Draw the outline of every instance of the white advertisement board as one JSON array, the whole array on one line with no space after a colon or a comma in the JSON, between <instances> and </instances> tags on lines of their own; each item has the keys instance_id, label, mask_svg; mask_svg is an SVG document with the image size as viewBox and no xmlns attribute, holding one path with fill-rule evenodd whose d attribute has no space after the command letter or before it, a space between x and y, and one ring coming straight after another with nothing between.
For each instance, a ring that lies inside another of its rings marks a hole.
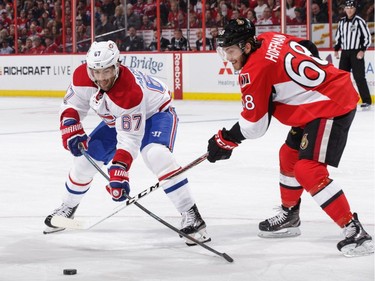
<instances>
[{"instance_id":1,"label":"white advertisement board","mask_svg":"<svg viewBox=\"0 0 375 281\"><path fill-rule=\"evenodd\" d=\"M131 67L152 75L165 82L173 92L178 90L177 86L181 83L182 94L177 97L184 99L240 100L239 87L236 74L230 64L222 61L215 52L206 52L196 53L171 53L144 53L138 54L122 53L120 57L122 64ZM51 55L47 56L0 56L0 96L55 96L62 97L70 82L71 76L75 68L86 60L84 55ZM374 51L366 51L365 64L366 78L372 95L375 95L375 76ZM333 52L321 51L320 55L322 59L328 60L338 67L338 60L333 57Z\"/></svg>"}]
</instances>

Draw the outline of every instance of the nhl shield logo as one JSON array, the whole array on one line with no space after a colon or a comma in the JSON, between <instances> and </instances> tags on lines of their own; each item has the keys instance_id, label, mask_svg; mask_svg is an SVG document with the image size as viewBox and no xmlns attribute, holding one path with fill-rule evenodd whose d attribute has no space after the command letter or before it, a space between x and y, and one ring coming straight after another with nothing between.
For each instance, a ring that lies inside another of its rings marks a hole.
<instances>
[{"instance_id":1,"label":"nhl shield logo","mask_svg":"<svg viewBox=\"0 0 375 281\"><path fill-rule=\"evenodd\" d=\"M307 147L309 143L307 138L308 136L307 132L306 134L304 134L301 140L300 147L301 150L305 150Z\"/></svg>"}]
</instances>

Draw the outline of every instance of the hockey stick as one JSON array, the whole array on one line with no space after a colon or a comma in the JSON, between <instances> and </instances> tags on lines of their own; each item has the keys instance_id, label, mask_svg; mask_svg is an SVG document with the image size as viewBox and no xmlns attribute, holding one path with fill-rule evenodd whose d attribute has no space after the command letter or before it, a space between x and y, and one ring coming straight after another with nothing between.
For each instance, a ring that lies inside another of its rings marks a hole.
<instances>
[{"instance_id":1,"label":"hockey stick","mask_svg":"<svg viewBox=\"0 0 375 281\"><path fill-rule=\"evenodd\" d=\"M144 190L133 197L120 204L113 210L109 213L92 222L82 220L72 219L61 216L53 216L51 220L51 224L55 226L60 227L72 229L86 230L90 229L99 224L105 220L113 216L128 206L136 202L147 195L160 187L160 182L157 182L156 184ZM188 170L202 162L207 158L208 153L205 153L187 165L169 175L162 180L168 180L187 171ZM104 172L94 161L90 158L90 163L107 179L108 176Z\"/></svg>"},{"instance_id":2,"label":"hockey stick","mask_svg":"<svg viewBox=\"0 0 375 281\"><path fill-rule=\"evenodd\" d=\"M159 217L155 214L144 207L140 204L135 201L133 203L139 208L150 216L161 223L180 235L192 241L198 245L217 255L222 257L229 262L233 262L233 258L225 253L221 253L194 238L186 234ZM85 156L88 161L102 174L104 178L108 181L110 180L108 175L101 169L84 149L81 145L80 147L81 153ZM191 165L194 161L186 167L190 168L206 159L208 154L206 154L199 158L197 158L202 160L194 165ZM180 168L176 173L169 176L169 178L177 175L177 172L182 173ZM133 199L133 198L126 194L125 195L129 201Z\"/></svg>"}]
</instances>

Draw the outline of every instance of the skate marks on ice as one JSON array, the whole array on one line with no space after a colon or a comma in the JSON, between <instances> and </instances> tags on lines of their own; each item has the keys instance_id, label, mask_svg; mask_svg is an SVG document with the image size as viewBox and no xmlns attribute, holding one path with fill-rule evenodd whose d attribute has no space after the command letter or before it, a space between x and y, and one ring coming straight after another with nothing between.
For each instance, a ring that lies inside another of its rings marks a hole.
<instances>
[{"instance_id":1,"label":"skate marks on ice","mask_svg":"<svg viewBox=\"0 0 375 281\"><path fill-rule=\"evenodd\" d=\"M169 280L173 281L244 280L280 280L297 281L302 277L306 281L354 280L369 281L374 279L373 265L374 256L350 259L343 257L336 248L338 230L328 222L301 222L301 236L282 239L263 239L258 237L257 221L233 218L206 218L209 232L212 238L211 246L226 252L234 258L235 263L229 264L213 254L198 247L187 247L181 238L146 217L120 217L114 218L105 224L87 231L68 230L49 235L42 235L42 218L25 218L23 226L16 225L3 231L4 236L1 243L0 267L2 268L2 280L54 281L59 280L66 280L62 275L63 268L75 268L79 271L75 280L108 280L112 278L119 280ZM167 217L171 223L178 224L180 219L176 217ZM8 219L0 219L6 221L6 225L13 225ZM334 279L326 279L331 277L334 271ZM23 233L19 231L23 227Z\"/></svg>"}]
</instances>

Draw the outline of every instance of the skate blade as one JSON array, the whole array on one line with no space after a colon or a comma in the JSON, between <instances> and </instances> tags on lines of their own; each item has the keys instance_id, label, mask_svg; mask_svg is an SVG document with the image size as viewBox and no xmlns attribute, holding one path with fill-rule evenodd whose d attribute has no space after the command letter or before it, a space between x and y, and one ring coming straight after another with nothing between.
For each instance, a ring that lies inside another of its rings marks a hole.
<instances>
[{"instance_id":1,"label":"skate blade","mask_svg":"<svg viewBox=\"0 0 375 281\"><path fill-rule=\"evenodd\" d=\"M209 237L207 232L205 228L204 228L195 233L189 235L197 240L202 243L206 243L211 241L211 238ZM195 242L184 237L185 241L185 244L188 246L193 246L197 245Z\"/></svg>"},{"instance_id":2,"label":"skate blade","mask_svg":"<svg viewBox=\"0 0 375 281\"><path fill-rule=\"evenodd\" d=\"M301 235L301 232L299 228L297 227L288 228L272 232L264 231L260 231L258 234L259 237L264 238L282 238L295 237Z\"/></svg>"},{"instance_id":3,"label":"skate blade","mask_svg":"<svg viewBox=\"0 0 375 281\"><path fill-rule=\"evenodd\" d=\"M374 244L372 240L369 240L362 243L362 244L358 246L355 244L351 244L344 246L341 250L341 251L345 257L356 257L365 256L369 255L374 254Z\"/></svg>"},{"instance_id":4,"label":"skate blade","mask_svg":"<svg viewBox=\"0 0 375 281\"><path fill-rule=\"evenodd\" d=\"M65 228L58 227L54 228L50 227L47 227L43 232L43 234L50 234L58 232L65 230Z\"/></svg>"}]
</instances>

